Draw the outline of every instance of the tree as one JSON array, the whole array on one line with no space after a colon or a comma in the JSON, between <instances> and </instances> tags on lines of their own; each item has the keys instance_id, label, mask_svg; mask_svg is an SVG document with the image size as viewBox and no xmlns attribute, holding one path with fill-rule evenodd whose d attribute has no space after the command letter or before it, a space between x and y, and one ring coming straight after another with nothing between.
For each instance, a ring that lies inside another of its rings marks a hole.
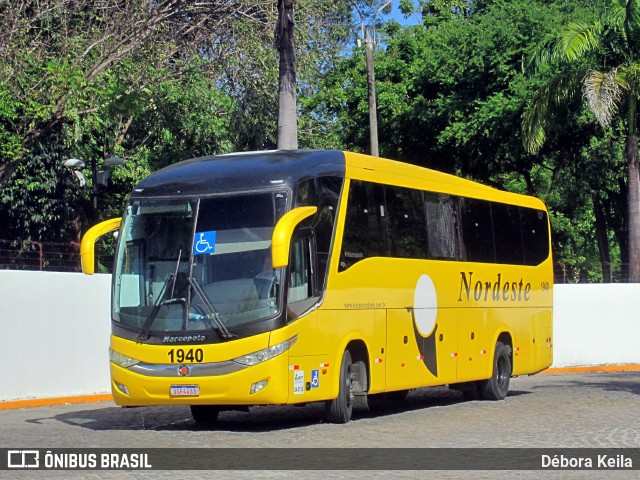
<instances>
[{"instance_id":1,"label":"tree","mask_svg":"<svg viewBox=\"0 0 640 480\"><path fill-rule=\"evenodd\" d=\"M279 149L298 149L297 128L296 83L296 59L294 35L294 27L295 23L294 16L296 0L278 0L278 18L275 31L275 41L279 54L278 92L279 96L278 111L278 128L277 145Z\"/></svg>"},{"instance_id":2,"label":"tree","mask_svg":"<svg viewBox=\"0 0 640 480\"><path fill-rule=\"evenodd\" d=\"M133 0L125 3L117 0L0 0L0 229L0 238L55 242L77 241L78 233L97 220L90 206L91 175L88 169L84 172L89 184L82 190L60 163L73 156L88 162L114 155L128 159L126 164L113 169L109 189L101 191L99 216L106 218L119 215L132 187L151 171L188 158L238 150L275 148L276 142L278 97L274 86L278 78L278 52L274 47L274 28L278 13L275 3L250 0L222 0L214 2L193 2L189 0ZM349 0L297 0L296 59L298 90L306 95L318 87L317 78L332 68L344 47L352 16ZM325 135L308 116L300 121L306 147Z\"/></svg>"},{"instance_id":3,"label":"tree","mask_svg":"<svg viewBox=\"0 0 640 480\"><path fill-rule=\"evenodd\" d=\"M0 191L5 186L36 141L46 136L61 124L69 124L93 114L107 104L131 97L158 81L178 78L193 64L189 61L195 56L208 58L208 69L216 70L234 39L233 26L238 17L255 19L260 26L266 7L252 0L225 0L213 2L195 2L188 0L134 0L127 2L112 0L24 0L0 2L0 140L3 144L0 165ZM127 87L123 90L116 90L112 81L117 70Z\"/></svg>"},{"instance_id":4,"label":"tree","mask_svg":"<svg viewBox=\"0 0 640 480\"><path fill-rule=\"evenodd\" d=\"M627 171L627 188L628 281L640 283L640 182L638 161L637 107L640 90L640 2L636 0L612 0L608 9L604 10L599 19L593 23L570 22L551 43L544 46L538 58L538 64L543 64L556 60L578 67L564 71L544 86L533 100L523 117L522 130L525 147L531 152L539 151L546 139L546 133L553 123L555 111L576 97L580 91L584 100L600 124L606 127L616 120L622 122L625 128L625 156Z\"/></svg>"},{"instance_id":5,"label":"tree","mask_svg":"<svg viewBox=\"0 0 640 480\"><path fill-rule=\"evenodd\" d=\"M554 131L543 150L537 155L528 154L523 145L519 130L523 112L540 87L549 79L549 71L528 71L525 67L546 35L559 31L569 17L591 21L598 16L593 3L539 0L498 0L490 2L474 2L470 11L449 15L431 15L427 26L403 27L393 20L380 25L384 46L376 51L376 77L381 155L475 179L502 189L539 196L548 204L553 228L554 259L557 265L563 264L566 281L595 281L617 277L620 267L619 254L624 245L617 232L621 211L617 148L602 139L598 127L585 112L572 112L565 116L566 127ZM355 50L324 77L318 94L303 103L303 113L310 109L317 124L321 124L327 140L319 139L313 146L324 147L330 141L336 147L365 152L368 146L367 116L367 88L362 50ZM598 199L604 219L594 211ZM607 256L605 240L611 245ZM602 253L595 246L603 244ZM596 173L606 169L606 175Z\"/></svg>"},{"instance_id":6,"label":"tree","mask_svg":"<svg viewBox=\"0 0 640 480\"><path fill-rule=\"evenodd\" d=\"M298 99L297 92L303 92L306 97L319 89L319 79L332 69L340 56L347 40L352 16L351 8L352 0L278 0L278 18L275 31L275 45L279 55L278 67L278 106L277 147L284 149L298 149L298 121L303 125L300 130L304 135L301 140L305 148L310 146L324 134L313 129L313 119L305 118L298 118L297 103ZM261 89L258 96L254 95L257 102L270 105L269 100L271 89ZM253 51L251 55L266 64L265 58L270 58L268 53ZM269 110L264 110L262 115L257 117L258 123L265 124L268 120ZM295 21L294 16L297 6L301 21ZM297 26L295 36L299 41L294 41L294 26ZM246 77L256 77L255 71ZM261 69L269 69L263 65Z\"/></svg>"}]
</instances>

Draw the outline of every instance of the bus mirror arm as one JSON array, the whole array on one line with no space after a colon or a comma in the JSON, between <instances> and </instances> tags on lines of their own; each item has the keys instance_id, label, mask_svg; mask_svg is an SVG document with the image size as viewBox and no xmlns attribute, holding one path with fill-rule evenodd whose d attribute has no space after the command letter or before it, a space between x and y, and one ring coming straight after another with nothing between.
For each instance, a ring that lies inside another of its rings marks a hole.
<instances>
[{"instance_id":1,"label":"bus mirror arm","mask_svg":"<svg viewBox=\"0 0 640 480\"><path fill-rule=\"evenodd\" d=\"M90 228L84 235L82 239L80 248L82 271L88 275L93 275L95 271L95 243L97 239L106 234L119 228L121 221L121 217L104 221Z\"/></svg>"},{"instance_id":2,"label":"bus mirror arm","mask_svg":"<svg viewBox=\"0 0 640 480\"><path fill-rule=\"evenodd\" d=\"M287 266L289 261L289 250L294 230L298 224L308 217L317 212L317 207L313 206L297 207L283 215L277 223L274 229L272 237L272 268L279 268Z\"/></svg>"}]
</instances>

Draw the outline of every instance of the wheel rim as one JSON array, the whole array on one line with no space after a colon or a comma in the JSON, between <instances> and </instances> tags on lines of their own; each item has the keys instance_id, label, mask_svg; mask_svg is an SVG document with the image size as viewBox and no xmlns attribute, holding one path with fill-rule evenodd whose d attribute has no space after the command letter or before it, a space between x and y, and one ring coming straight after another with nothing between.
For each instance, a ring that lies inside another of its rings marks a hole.
<instances>
[{"instance_id":1,"label":"wheel rim","mask_svg":"<svg viewBox=\"0 0 640 480\"><path fill-rule=\"evenodd\" d=\"M352 368L348 367L345 377L345 382L346 402L347 408L351 408L353 394L352 393L352 388L351 369Z\"/></svg>"}]
</instances>

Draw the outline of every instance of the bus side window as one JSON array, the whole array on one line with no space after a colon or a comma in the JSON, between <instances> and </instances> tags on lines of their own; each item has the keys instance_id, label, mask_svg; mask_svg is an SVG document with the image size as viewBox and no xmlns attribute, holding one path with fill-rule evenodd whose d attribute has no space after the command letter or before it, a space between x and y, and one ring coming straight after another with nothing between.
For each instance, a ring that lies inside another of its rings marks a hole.
<instances>
[{"instance_id":1,"label":"bus side window","mask_svg":"<svg viewBox=\"0 0 640 480\"><path fill-rule=\"evenodd\" d=\"M492 213L496 255L497 263L519 265L524 265L524 251L522 234L521 229L520 208L517 206L497 203L493 202L491 207Z\"/></svg>"},{"instance_id":2,"label":"bus side window","mask_svg":"<svg viewBox=\"0 0 640 480\"><path fill-rule=\"evenodd\" d=\"M460 202L462 214L462 235L464 247L463 251L466 255L465 261L475 262L496 263L495 246L491 210L491 203L486 201L461 197Z\"/></svg>"},{"instance_id":3,"label":"bus side window","mask_svg":"<svg viewBox=\"0 0 640 480\"><path fill-rule=\"evenodd\" d=\"M389 246L383 185L356 180L352 180L350 184L342 247L340 260L339 271L343 271L360 261L372 257L389 257Z\"/></svg>"},{"instance_id":4,"label":"bus side window","mask_svg":"<svg viewBox=\"0 0 640 480\"><path fill-rule=\"evenodd\" d=\"M457 220L459 203L455 196L448 195L429 192L425 192L424 197L424 204L427 227L429 258L440 260L458 260L462 257L460 241L460 227Z\"/></svg>"},{"instance_id":5,"label":"bus side window","mask_svg":"<svg viewBox=\"0 0 640 480\"><path fill-rule=\"evenodd\" d=\"M549 257L548 226L547 213L542 210L538 210L520 207L520 215L525 255L525 265L537 265Z\"/></svg>"},{"instance_id":6,"label":"bus side window","mask_svg":"<svg viewBox=\"0 0 640 480\"><path fill-rule=\"evenodd\" d=\"M293 320L313 306L319 298L320 292L315 293L317 282L314 276L316 267L314 259L313 236L310 232L309 234L295 238L292 241L290 252L289 271L287 299L287 312L289 320Z\"/></svg>"},{"instance_id":7,"label":"bus side window","mask_svg":"<svg viewBox=\"0 0 640 480\"><path fill-rule=\"evenodd\" d=\"M310 258L309 237L293 239L291 247L289 273L288 300L289 303L306 299L312 296L312 274Z\"/></svg>"},{"instance_id":8,"label":"bus side window","mask_svg":"<svg viewBox=\"0 0 640 480\"><path fill-rule=\"evenodd\" d=\"M412 258L429 259L427 230L422 191L385 185L385 196L389 229L390 256L401 258Z\"/></svg>"},{"instance_id":9,"label":"bus side window","mask_svg":"<svg viewBox=\"0 0 640 480\"><path fill-rule=\"evenodd\" d=\"M313 228L316 257L316 275L317 283L315 287L318 296L325 286L326 275L337 209L343 182L341 177L329 176L325 177L316 177L305 180L296 187L295 206L315 206L319 208L316 214L304 220L301 226Z\"/></svg>"}]
</instances>

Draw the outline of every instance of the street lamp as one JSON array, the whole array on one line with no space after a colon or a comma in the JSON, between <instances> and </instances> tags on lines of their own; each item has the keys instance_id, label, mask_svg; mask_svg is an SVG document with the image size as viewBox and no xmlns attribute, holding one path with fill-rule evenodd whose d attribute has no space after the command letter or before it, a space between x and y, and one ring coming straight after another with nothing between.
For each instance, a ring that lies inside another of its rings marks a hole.
<instances>
[{"instance_id":1,"label":"street lamp","mask_svg":"<svg viewBox=\"0 0 640 480\"><path fill-rule=\"evenodd\" d=\"M85 162L76 158L72 158L67 160L63 161L63 165L71 171L77 178L80 184L80 187L83 188L86 184L86 180L83 174L80 169L85 167Z\"/></svg>"},{"instance_id":2,"label":"street lamp","mask_svg":"<svg viewBox=\"0 0 640 480\"><path fill-rule=\"evenodd\" d=\"M100 187L107 187L111 173L109 169L114 166L125 164L125 159L118 157L111 157L102 161L102 168L98 170L97 162L93 159L90 163L92 183L91 190L93 210L97 212L98 204L98 193ZM86 180L84 175L81 170L86 166L84 161L76 158L72 158L62 162L64 166L70 170L77 178L82 188L86 185Z\"/></svg>"}]
</instances>

